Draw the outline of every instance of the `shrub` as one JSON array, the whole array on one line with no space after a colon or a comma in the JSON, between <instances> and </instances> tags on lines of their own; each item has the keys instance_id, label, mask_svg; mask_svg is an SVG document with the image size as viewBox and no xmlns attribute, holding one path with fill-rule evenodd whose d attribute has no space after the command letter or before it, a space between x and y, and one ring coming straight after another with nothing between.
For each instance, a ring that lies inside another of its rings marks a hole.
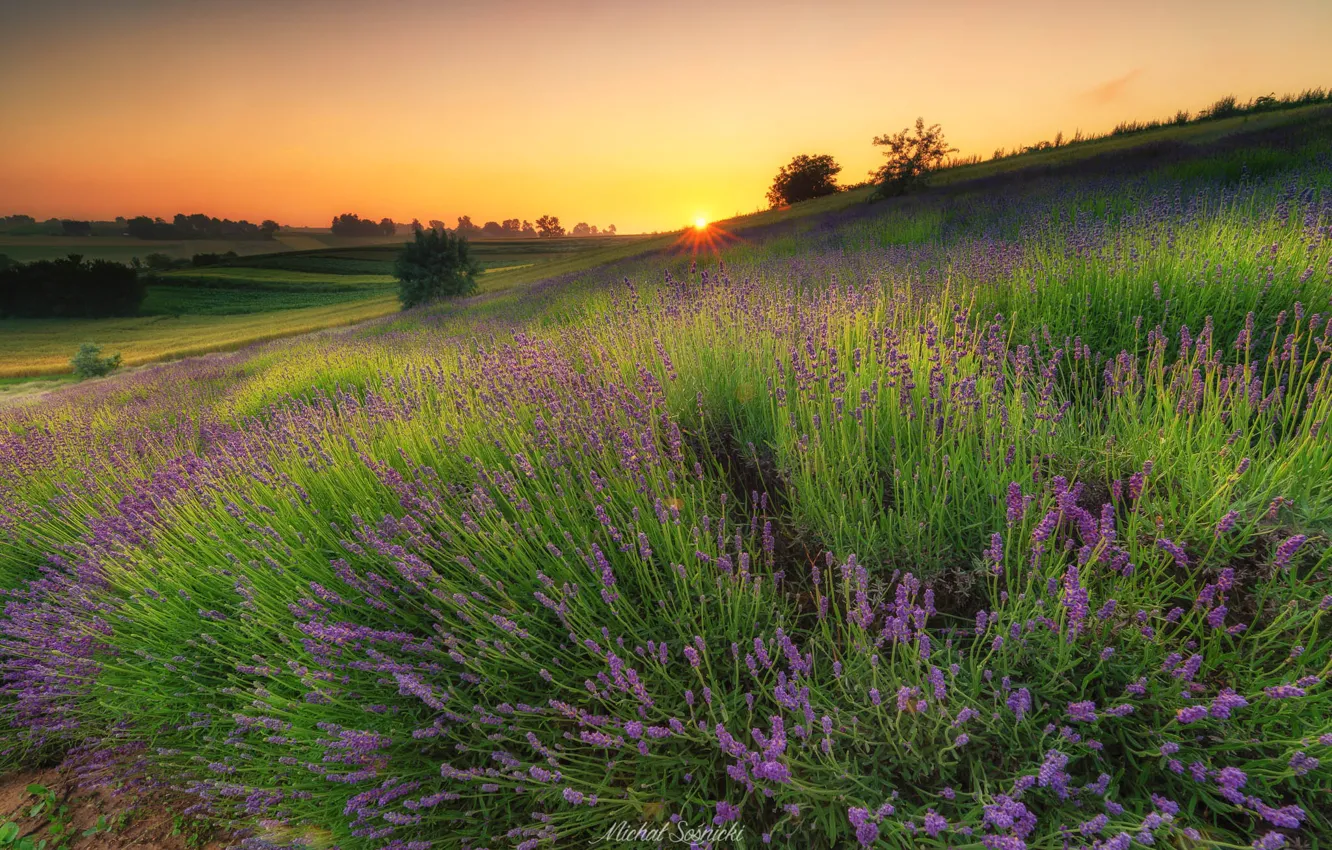
<instances>
[{"instance_id":1,"label":"shrub","mask_svg":"<svg viewBox=\"0 0 1332 850\"><path fill-rule=\"evenodd\" d=\"M476 278L481 266L470 254L470 245L464 236L431 229L416 231L413 241L406 244L395 263L394 272L399 281L399 296L403 307L408 308L443 298L472 294L476 289Z\"/></svg>"},{"instance_id":2,"label":"shrub","mask_svg":"<svg viewBox=\"0 0 1332 850\"><path fill-rule=\"evenodd\" d=\"M105 357L101 356L101 347L91 343L84 343L70 361L75 375L82 379L108 375L121 365L121 357L119 353Z\"/></svg>"},{"instance_id":3,"label":"shrub","mask_svg":"<svg viewBox=\"0 0 1332 850\"><path fill-rule=\"evenodd\" d=\"M773 208L832 194L840 190L835 180L842 167L829 155L802 155L794 156L790 163L779 170L767 195L769 202Z\"/></svg>"}]
</instances>

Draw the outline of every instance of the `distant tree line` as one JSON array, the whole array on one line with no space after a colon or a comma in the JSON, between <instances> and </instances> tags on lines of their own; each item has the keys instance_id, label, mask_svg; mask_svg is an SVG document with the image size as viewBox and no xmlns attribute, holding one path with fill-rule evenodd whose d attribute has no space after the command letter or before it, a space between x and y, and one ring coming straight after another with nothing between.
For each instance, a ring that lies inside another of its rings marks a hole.
<instances>
[{"instance_id":1,"label":"distant tree line","mask_svg":"<svg viewBox=\"0 0 1332 850\"><path fill-rule=\"evenodd\" d=\"M543 215L534 222L514 218L501 221L488 221L478 227L468 215L458 216L456 228L449 228L441 220L429 220L429 229L442 232L446 231L465 236L484 236L496 238L551 238L569 235L582 237L587 236L617 236L617 228L613 223L602 229L584 222L577 224L568 232L557 216ZM413 221L413 230L424 229L418 221Z\"/></svg>"},{"instance_id":2,"label":"distant tree line","mask_svg":"<svg viewBox=\"0 0 1332 850\"><path fill-rule=\"evenodd\" d=\"M359 215L352 213L345 213L332 219L331 230L334 235L343 236L391 236L396 234L398 225L390 218L384 218L377 222L370 218L362 219Z\"/></svg>"},{"instance_id":3,"label":"distant tree line","mask_svg":"<svg viewBox=\"0 0 1332 850\"><path fill-rule=\"evenodd\" d=\"M270 240L281 227L276 221L266 220L257 225L245 220L218 219L202 214L177 214L171 222L146 216L138 216L126 221L126 233L132 237L148 240Z\"/></svg>"},{"instance_id":4,"label":"distant tree line","mask_svg":"<svg viewBox=\"0 0 1332 850\"><path fill-rule=\"evenodd\" d=\"M0 216L0 231L14 235L58 235L75 237L128 235L147 240L270 240L281 227L276 221L266 220L257 225L245 220L220 219L197 213L192 215L176 214L171 222L159 217L139 216L129 219L118 217L113 221L83 220L53 218L38 222L33 216L19 214Z\"/></svg>"},{"instance_id":5,"label":"distant tree line","mask_svg":"<svg viewBox=\"0 0 1332 850\"><path fill-rule=\"evenodd\" d=\"M77 220L52 218L41 222L28 215L17 214L0 216L0 232L15 235L29 236L38 235L87 236L120 236L125 232L125 221L122 217L114 222L108 221Z\"/></svg>"},{"instance_id":6,"label":"distant tree line","mask_svg":"<svg viewBox=\"0 0 1332 850\"><path fill-rule=\"evenodd\" d=\"M87 318L135 315L146 293L145 284L134 267L105 260L85 261L81 255L72 254L63 259L38 261L27 264L0 262L0 318Z\"/></svg>"}]
</instances>

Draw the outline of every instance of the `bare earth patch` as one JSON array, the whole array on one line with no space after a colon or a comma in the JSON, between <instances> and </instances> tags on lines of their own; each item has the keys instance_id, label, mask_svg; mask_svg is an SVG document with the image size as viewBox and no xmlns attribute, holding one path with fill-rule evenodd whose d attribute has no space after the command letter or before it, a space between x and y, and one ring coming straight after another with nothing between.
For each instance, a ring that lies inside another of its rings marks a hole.
<instances>
[{"instance_id":1,"label":"bare earth patch","mask_svg":"<svg viewBox=\"0 0 1332 850\"><path fill-rule=\"evenodd\" d=\"M221 850L229 843L226 836L200 821L178 815L189 804L173 800L170 796L118 794L106 789L82 791L76 787L72 773L68 769L49 768L13 773L0 779L0 824L12 822L19 826L19 836L30 836L38 846L45 839L47 848L59 847L80 850ZM46 805L35 817L31 813L40 798L28 790L30 785L41 785L55 794L55 805ZM50 830L53 823L64 825L63 832L69 836L63 843Z\"/></svg>"}]
</instances>

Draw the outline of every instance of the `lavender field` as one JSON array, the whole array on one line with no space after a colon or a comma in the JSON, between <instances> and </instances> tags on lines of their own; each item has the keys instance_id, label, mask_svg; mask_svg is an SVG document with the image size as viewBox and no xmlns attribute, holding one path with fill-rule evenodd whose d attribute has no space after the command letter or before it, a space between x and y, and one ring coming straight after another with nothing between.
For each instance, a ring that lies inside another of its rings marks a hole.
<instances>
[{"instance_id":1,"label":"lavender field","mask_svg":"<svg viewBox=\"0 0 1332 850\"><path fill-rule=\"evenodd\" d=\"M6 768L63 762L89 783L178 796L250 848L522 848L654 845L930 848L1328 847L1332 821L1332 152L1321 129L1250 165L1243 147L1189 159L956 188L742 232L718 253L676 250L304 339L150 368L0 408L0 748Z\"/></svg>"}]
</instances>

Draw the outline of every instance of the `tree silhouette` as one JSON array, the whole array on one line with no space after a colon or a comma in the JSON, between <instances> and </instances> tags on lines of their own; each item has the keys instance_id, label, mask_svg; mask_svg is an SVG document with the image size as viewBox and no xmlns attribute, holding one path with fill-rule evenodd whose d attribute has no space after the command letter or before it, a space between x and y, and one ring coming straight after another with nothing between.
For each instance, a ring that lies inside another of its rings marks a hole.
<instances>
[{"instance_id":1,"label":"tree silhouette","mask_svg":"<svg viewBox=\"0 0 1332 850\"><path fill-rule=\"evenodd\" d=\"M827 195L837 192L836 177L841 169L831 155L802 155L794 156L791 163L780 169L767 195L771 207L777 207Z\"/></svg>"},{"instance_id":2,"label":"tree silhouette","mask_svg":"<svg viewBox=\"0 0 1332 850\"><path fill-rule=\"evenodd\" d=\"M873 138L873 145L888 148L884 152L887 161L872 174L879 187L878 193L883 196L900 195L925 184L929 173L941 166L945 157L958 149L949 147L938 124L926 127L923 118L918 118L915 127L915 134L911 135L909 128L895 134L887 134Z\"/></svg>"},{"instance_id":3,"label":"tree silhouette","mask_svg":"<svg viewBox=\"0 0 1332 850\"><path fill-rule=\"evenodd\" d=\"M542 215L536 222L536 228L538 232L538 236L542 238L550 238L564 236L566 231L561 225L558 217L546 215Z\"/></svg>"}]
</instances>

